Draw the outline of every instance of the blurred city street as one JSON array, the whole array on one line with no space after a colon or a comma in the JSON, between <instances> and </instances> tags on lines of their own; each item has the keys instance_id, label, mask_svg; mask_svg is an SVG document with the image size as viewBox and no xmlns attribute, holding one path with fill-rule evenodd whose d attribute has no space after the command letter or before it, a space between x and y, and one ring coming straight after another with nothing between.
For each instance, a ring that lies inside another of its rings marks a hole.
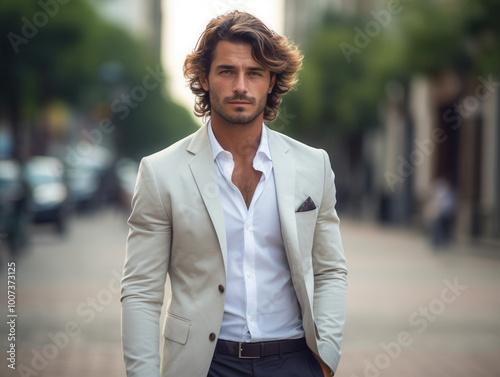
<instances>
[{"instance_id":1,"label":"blurred city street","mask_svg":"<svg viewBox=\"0 0 500 377\"><path fill-rule=\"evenodd\" d=\"M420 233L346 221L341 226L350 273L349 280L347 317L343 347L343 355L336 375L350 377L373 377L377 376L396 377L426 376L431 377L460 376L492 377L500 375L500 297L498 290L500 283L500 260L492 252L494 248L457 246L436 254L428 245L428 241Z\"/></svg>"},{"instance_id":2,"label":"blurred city street","mask_svg":"<svg viewBox=\"0 0 500 377\"><path fill-rule=\"evenodd\" d=\"M179 141L212 119L216 132L220 121L243 123L255 138L263 121L270 129L327 152L335 177L336 195L349 276L347 312L341 358L336 377L500 377L500 63L500 1L306 0L105 0L1 0L0 5L0 60L0 287L1 341L0 377L125 377L121 340L120 281L125 257L127 220L141 159ZM190 193L182 163L175 159L175 170L164 170L167 192L157 191L179 206L184 216L184 200L174 200L173 191ZM236 173L254 150L246 138L222 137L218 142L231 153ZM255 64L239 64L240 54L217 53L219 37L249 53ZM245 19L258 31L231 36ZM300 182L306 169L297 167L295 181ZM213 108L209 98L221 98L220 109ZM225 33L226 19L240 20ZM230 59L230 64L212 64L215 58ZM268 92L255 89L270 83ZM232 67L216 73L212 67ZM194 196L196 210L201 202ZM266 242L266 235L254 233Z\"/></svg>"},{"instance_id":3,"label":"blurred city street","mask_svg":"<svg viewBox=\"0 0 500 377\"><path fill-rule=\"evenodd\" d=\"M341 227L349 268L348 310L342 359L336 375L349 377L374 376L400 377L425 376L430 377L453 376L498 377L500 373L500 296L497 291L500 284L500 260L486 249L461 246L445 252L433 253L427 245L427 241L420 233L344 219ZM120 312L118 283L124 258L125 239L127 233L126 214L114 209L108 209L73 217L70 221L67 234L62 238L49 227L41 226L33 228L30 248L16 264L17 324L17 371L9 370L3 358L0 376L81 377L112 377L125 375L120 344ZM6 288L0 291L0 302L6 303ZM1 281L6 282L6 263L2 266ZM4 324L1 332L4 345L6 334Z\"/></svg>"},{"instance_id":4,"label":"blurred city street","mask_svg":"<svg viewBox=\"0 0 500 377\"><path fill-rule=\"evenodd\" d=\"M80 376L111 377L125 375L121 350L120 323L119 283L123 263L127 228L125 215L117 210L107 210L73 217L69 222L67 234L60 236L49 225L34 227L31 236L30 247L16 264L17 299L17 371L11 372L3 359L0 376L76 377ZM5 303L7 289L3 289L0 295L0 302ZM5 287L7 267L3 264L2 281ZM2 343L7 337L2 335Z\"/></svg>"}]
</instances>

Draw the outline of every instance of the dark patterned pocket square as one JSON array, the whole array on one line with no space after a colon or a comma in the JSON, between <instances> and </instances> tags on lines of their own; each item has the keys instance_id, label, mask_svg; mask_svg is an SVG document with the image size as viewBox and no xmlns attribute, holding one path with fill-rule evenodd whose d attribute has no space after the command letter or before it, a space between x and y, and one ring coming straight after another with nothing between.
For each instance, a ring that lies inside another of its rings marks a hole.
<instances>
[{"instance_id":1,"label":"dark patterned pocket square","mask_svg":"<svg viewBox=\"0 0 500 377\"><path fill-rule=\"evenodd\" d=\"M303 212L310 211L316 209L316 206L311 197L308 197L304 202L299 208L297 211L298 212Z\"/></svg>"}]
</instances>

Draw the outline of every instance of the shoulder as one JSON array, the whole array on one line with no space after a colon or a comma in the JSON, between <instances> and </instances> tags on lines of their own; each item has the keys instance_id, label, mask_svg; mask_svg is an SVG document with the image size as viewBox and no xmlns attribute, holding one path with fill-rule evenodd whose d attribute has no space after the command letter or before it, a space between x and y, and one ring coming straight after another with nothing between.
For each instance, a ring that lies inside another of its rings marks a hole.
<instances>
[{"instance_id":1,"label":"shoulder","mask_svg":"<svg viewBox=\"0 0 500 377\"><path fill-rule=\"evenodd\" d=\"M325 159L329 159L328 154L322 149L317 148L310 146L291 137L270 129L268 128L269 139L280 145L280 147L292 153L290 154L296 158L296 159L310 161L310 159L314 160L316 163L320 163L322 164Z\"/></svg>"},{"instance_id":2,"label":"shoulder","mask_svg":"<svg viewBox=\"0 0 500 377\"><path fill-rule=\"evenodd\" d=\"M143 160L148 162L154 167L169 167L167 166L182 164L183 161L188 161L193 155L189 151L189 147L196 136L200 133L201 129L189 135L182 139L159 151L144 157L143 156Z\"/></svg>"}]
</instances>

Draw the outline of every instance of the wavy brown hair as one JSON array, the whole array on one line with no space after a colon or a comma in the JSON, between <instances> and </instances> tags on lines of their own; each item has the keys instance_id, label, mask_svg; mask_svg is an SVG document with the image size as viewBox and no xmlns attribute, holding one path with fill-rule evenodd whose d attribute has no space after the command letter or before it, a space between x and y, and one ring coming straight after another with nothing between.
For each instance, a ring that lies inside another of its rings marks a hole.
<instances>
[{"instance_id":1,"label":"wavy brown hair","mask_svg":"<svg viewBox=\"0 0 500 377\"><path fill-rule=\"evenodd\" d=\"M297 47L284 37L269 29L264 23L254 16L245 12L234 11L220 16L211 20L198 41L196 48L187 57L184 64L184 75L192 92L196 96L194 110L194 115L205 118L211 115L211 108L209 92L204 90L200 81L200 75L205 74L207 78L210 71L214 51L219 41L223 40L232 42L252 44L252 54L254 59L276 76L276 81L272 91L268 96L263 118L267 122L271 122L278 116L278 108L282 101L281 96L294 89L298 79L297 74L301 66L303 57Z\"/></svg>"}]
</instances>

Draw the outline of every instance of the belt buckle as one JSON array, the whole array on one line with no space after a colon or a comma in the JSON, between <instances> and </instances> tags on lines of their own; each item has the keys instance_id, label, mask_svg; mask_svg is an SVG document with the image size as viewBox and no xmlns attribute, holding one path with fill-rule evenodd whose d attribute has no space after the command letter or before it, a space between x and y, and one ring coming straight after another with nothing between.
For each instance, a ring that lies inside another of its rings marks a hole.
<instances>
[{"instance_id":1,"label":"belt buckle","mask_svg":"<svg viewBox=\"0 0 500 377\"><path fill-rule=\"evenodd\" d=\"M262 357L260 356L242 356L242 346L243 342L239 342L238 345L238 358L243 359L258 359Z\"/></svg>"}]
</instances>

